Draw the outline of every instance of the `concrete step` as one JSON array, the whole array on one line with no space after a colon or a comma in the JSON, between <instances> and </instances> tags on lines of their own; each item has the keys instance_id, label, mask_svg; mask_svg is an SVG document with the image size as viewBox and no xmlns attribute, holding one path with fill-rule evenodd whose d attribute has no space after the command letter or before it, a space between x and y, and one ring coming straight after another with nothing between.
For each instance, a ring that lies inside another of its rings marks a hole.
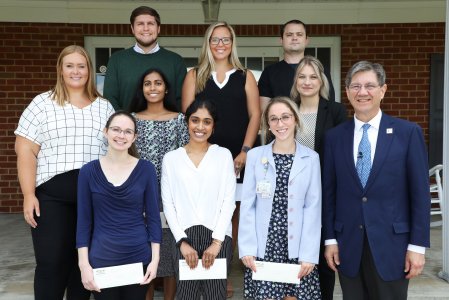
<instances>
[{"instance_id":1,"label":"concrete step","mask_svg":"<svg viewBox=\"0 0 449 300\"><path fill-rule=\"evenodd\" d=\"M0 252L0 300L33 300L33 281L35 264L30 232L29 227L24 223L22 214L0 214L0 239L1 243ZM442 232L441 227L435 227L431 229L431 243L432 247L426 251L426 265L422 275L417 278L410 281L408 299L433 300L440 300L444 299L449 300L449 283L441 279L436 276L442 267ZM243 300L243 270L238 257L238 253L235 253L230 275L231 280L234 288L234 295L233 300ZM334 299L338 300L342 299L341 290L337 281L334 294ZM163 299L163 292L156 292L154 300Z\"/></svg>"}]
</instances>

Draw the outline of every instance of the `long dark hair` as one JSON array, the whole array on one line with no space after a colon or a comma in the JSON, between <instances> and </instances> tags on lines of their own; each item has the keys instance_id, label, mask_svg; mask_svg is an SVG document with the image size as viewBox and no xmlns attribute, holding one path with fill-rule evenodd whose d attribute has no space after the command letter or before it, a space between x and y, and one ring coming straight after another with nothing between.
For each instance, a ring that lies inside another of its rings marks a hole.
<instances>
[{"instance_id":1,"label":"long dark hair","mask_svg":"<svg viewBox=\"0 0 449 300\"><path fill-rule=\"evenodd\" d=\"M160 75L165 85L166 89L166 93L164 98L163 103L164 108L170 111L174 112L178 112L178 108L174 105L175 101L174 98L174 94L171 90L170 84L167 79L165 75L160 69L156 68L150 68L144 72L139 81L136 89L136 93L134 97L130 103L127 111L131 112L135 112L137 113L143 111L147 109L148 103L144 95L143 90L143 86L145 78L148 74L156 73Z\"/></svg>"},{"instance_id":2,"label":"long dark hair","mask_svg":"<svg viewBox=\"0 0 449 300\"><path fill-rule=\"evenodd\" d=\"M136 120L132 114L126 111L122 110L118 110L111 115L107 121L105 126L106 130L108 130L112 121L115 117L123 115L124 116L128 117L133 122L134 126L134 131L136 135L138 134L137 129L137 124ZM128 154L129 154L134 157L139 158L139 155L134 141L129 149L128 147Z\"/></svg>"}]
</instances>

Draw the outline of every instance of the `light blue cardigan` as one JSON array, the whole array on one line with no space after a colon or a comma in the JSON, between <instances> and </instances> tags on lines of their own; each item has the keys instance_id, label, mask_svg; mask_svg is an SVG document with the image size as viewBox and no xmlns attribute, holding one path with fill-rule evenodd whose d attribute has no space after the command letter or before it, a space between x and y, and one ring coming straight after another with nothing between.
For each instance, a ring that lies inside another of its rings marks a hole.
<instances>
[{"instance_id":1,"label":"light blue cardigan","mask_svg":"<svg viewBox=\"0 0 449 300\"><path fill-rule=\"evenodd\" d=\"M288 182L288 250L289 258L299 258L300 262L318 263L321 227L321 180L319 156L316 152L296 142L296 151ZM276 172L272 149L273 142L268 145L257 147L248 152L241 198L240 219L238 236L239 256L256 256L264 259L269 225L276 182ZM264 180L271 182L271 196L267 198L261 198L261 194L256 193L257 182ZM265 165L264 160L268 161Z\"/></svg>"}]
</instances>

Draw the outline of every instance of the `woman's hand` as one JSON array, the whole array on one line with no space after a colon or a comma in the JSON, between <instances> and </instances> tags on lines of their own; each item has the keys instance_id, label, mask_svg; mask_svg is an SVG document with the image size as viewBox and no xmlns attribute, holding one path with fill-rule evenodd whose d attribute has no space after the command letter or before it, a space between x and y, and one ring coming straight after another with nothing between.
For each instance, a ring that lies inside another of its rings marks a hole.
<instances>
[{"instance_id":1,"label":"woman's hand","mask_svg":"<svg viewBox=\"0 0 449 300\"><path fill-rule=\"evenodd\" d=\"M212 242L210 246L204 251L202 258L202 266L207 269L209 269L213 264L220 251L221 247L221 243L217 242Z\"/></svg>"},{"instance_id":2,"label":"woman's hand","mask_svg":"<svg viewBox=\"0 0 449 300\"><path fill-rule=\"evenodd\" d=\"M194 269L197 267L198 263L198 255L197 251L186 242L182 242L180 246L180 250L182 255L186 261L186 262L190 268L190 269Z\"/></svg>"},{"instance_id":3,"label":"woman's hand","mask_svg":"<svg viewBox=\"0 0 449 300\"><path fill-rule=\"evenodd\" d=\"M39 202L35 195L36 174L37 166L37 157L41 146L21 136L16 136L15 151L17 155L17 164L18 176L22 193L24 196L23 208L25 221L33 228L36 228L37 223L34 217L34 212L39 218L40 214Z\"/></svg>"},{"instance_id":4,"label":"woman's hand","mask_svg":"<svg viewBox=\"0 0 449 300\"><path fill-rule=\"evenodd\" d=\"M148 266L147 267L145 275L141 283L139 284L142 285L149 284L155 277L156 279L158 264L160 262L152 260Z\"/></svg>"},{"instance_id":5,"label":"woman's hand","mask_svg":"<svg viewBox=\"0 0 449 300\"><path fill-rule=\"evenodd\" d=\"M256 272L255 257L253 256L245 256L241 258L242 262L245 266L246 267L250 269L255 272Z\"/></svg>"},{"instance_id":6,"label":"woman's hand","mask_svg":"<svg viewBox=\"0 0 449 300\"><path fill-rule=\"evenodd\" d=\"M298 278L301 279L306 276L310 274L313 270L315 266L315 264L306 262L301 262L301 267L300 271L298 275Z\"/></svg>"},{"instance_id":7,"label":"woman's hand","mask_svg":"<svg viewBox=\"0 0 449 300\"><path fill-rule=\"evenodd\" d=\"M34 211L39 218L40 214L39 202L35 195L24 196L23 208L25 221L33 228L36 228L37 224L37 223L34 217Z\"/></svg>"},{"instance_id":8,"label":"woman's hand","mask_svg":"<svg viewBox=\"0 0 449 300\"><path fill-rule=\"evenodd\" d=\"M234 168L236 176L238 176L238 175L244 167L246 163L246 159L247 155L245 152L241 151L234 160Z\"/></svg>"},{"instance_id":9,"label":"woman's hand","mask_svg":"<svg viewBox=\"0 0 449 300\"><path fill-rule=\"evenodd\" d=\"M93 270L90 264L85 264L78 266L80 267L82 283L85 289L92 291L101 292L101 291L97 285L96 285L93 274Z\"/></svg>"}]
</instances>

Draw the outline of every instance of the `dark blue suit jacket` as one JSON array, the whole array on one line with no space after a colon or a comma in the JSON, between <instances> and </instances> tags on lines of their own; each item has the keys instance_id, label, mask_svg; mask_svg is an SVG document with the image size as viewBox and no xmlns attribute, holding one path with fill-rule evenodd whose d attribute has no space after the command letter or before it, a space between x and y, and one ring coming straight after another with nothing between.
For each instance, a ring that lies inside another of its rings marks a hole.
<instances>
[{"instance_id":1,"label":"dark blue suit jacket","mask_svg":"<svg viewBox=\"0 0 449 300\"><path fill-rule=\"evenodd\" d=\"M323 176L323 217L324 239L337 239L340 259L339 271L349 277L355 276L359 270L365 230L378 273L383 280L390 281L404 278L405 257L408 244L429 247L430 201L428 173L428 158L421 128L413 123L383 114L381 119L376 148L372 169L365 188L361 184L355 166L353 155L354 119L346 122L328 131L325 139Z\"/></svg>"}]
</instances>

